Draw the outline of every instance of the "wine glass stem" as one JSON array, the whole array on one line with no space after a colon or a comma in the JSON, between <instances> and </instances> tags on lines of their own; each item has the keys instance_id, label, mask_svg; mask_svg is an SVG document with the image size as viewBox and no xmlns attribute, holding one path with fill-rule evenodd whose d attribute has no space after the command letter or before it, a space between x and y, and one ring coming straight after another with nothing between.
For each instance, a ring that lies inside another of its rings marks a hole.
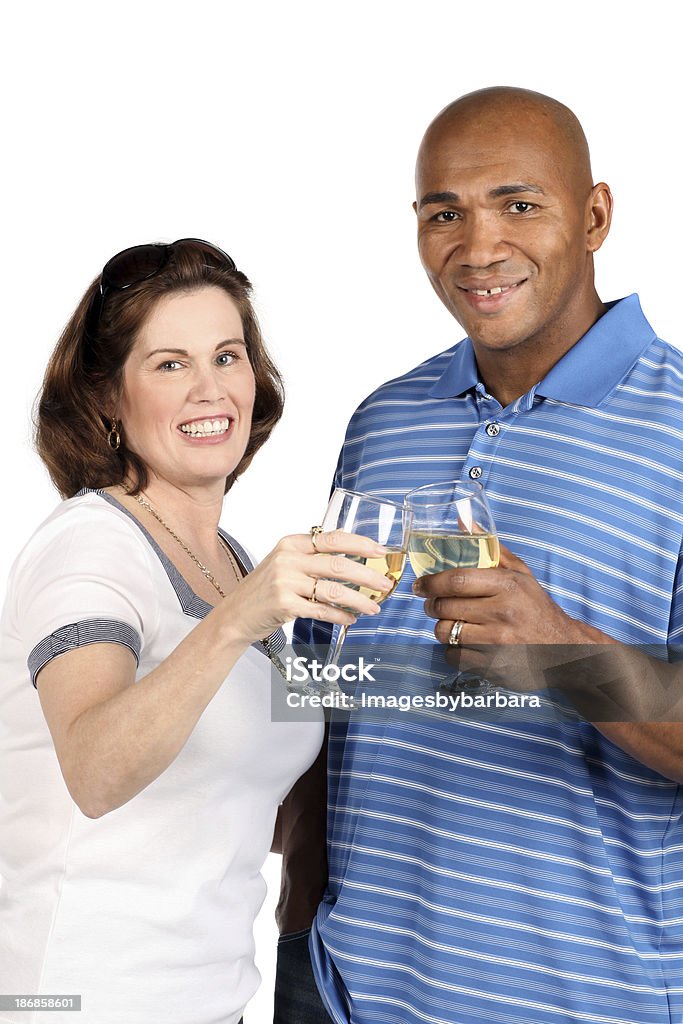
<instances>
[{"instance_id":1,"label":"wine glass stem","mask_svg":"<svg viewBox=\"0 0 683 1024\"><path fill-rule=\"evenodd\" d=\"M347 630L346 626L342 625L337 634L335 641L330 647L328 655L324 667L335 666L339 659Z\"/></svg>"}]
</instances>

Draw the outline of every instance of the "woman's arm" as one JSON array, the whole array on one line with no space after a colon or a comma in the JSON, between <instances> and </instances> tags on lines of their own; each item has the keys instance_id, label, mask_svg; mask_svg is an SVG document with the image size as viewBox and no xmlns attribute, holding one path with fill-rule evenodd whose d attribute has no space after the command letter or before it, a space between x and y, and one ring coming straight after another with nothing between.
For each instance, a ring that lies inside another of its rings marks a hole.
<instances>
[{"instance_id":1,"label":"woman's arm","mask_svg":"<svg viewBox=\"0 0 683 1024\"><path fill-rule=\"evenodd\" d=\"M50 662L37 676L37 688L67 787L77 805L89 817L96 818L126 803L162 773L179 753L208 703L247 646L222 625L222 618L211 613L185 638L165 661L135 685L135 660L129 649L119 644L93 644L70 651Z\"/></svg>"},{"instance_id":2,"label":"woman's arm","mask_svg":"<svg viewBox=\"0 0 683 1024\"><path fill-rule=\"evenodd\" d=\"M356 590L345 588L342 581L389 589L391 583L375 571L336 553L313 554L310 537L303 535L283 539L264 561L195 628L158 667L136 683L133 653L119 644L96 643L64 653L47 664L38 674L37 685L43 711L52 735L62 772L73 799L87 816L96 818L126 803L163 772L182 749L202 713L248 646L297 616L310 615L322 621L350 624L355 616L327 602L341 600L356 613L375 614L380 607ZM341 552L368 557L376 555L378 546L368 539L338 532L318 535L320 552ZM318 583L316 604L309 601L315 579Z\"/></svg>"}]
</instances>

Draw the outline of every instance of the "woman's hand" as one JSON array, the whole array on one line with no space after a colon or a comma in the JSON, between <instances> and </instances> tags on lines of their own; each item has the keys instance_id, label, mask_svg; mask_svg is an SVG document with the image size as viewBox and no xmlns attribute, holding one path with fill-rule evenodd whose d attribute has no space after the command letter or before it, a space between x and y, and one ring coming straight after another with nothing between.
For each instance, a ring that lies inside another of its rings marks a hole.
<instances>
[{"instance_id":1,"label":"woman's hand","mask_svg":"<svg viewBox=\"0 0 683 1024\"><path fill-rule=\"evenodd\" d=\"M338 530L316 533L315 544L309 534L287 536L280 541L272 551L219 606L220 612L228 617L232 628L247 644L263 638L285 623L300 616L337 624L351 625L359 614L375 615L381 606L357 588L389 592L394 584L386 576L366 565L365 560L381 558L386 549L368 538Z\"/></svg>"}]
</instances>

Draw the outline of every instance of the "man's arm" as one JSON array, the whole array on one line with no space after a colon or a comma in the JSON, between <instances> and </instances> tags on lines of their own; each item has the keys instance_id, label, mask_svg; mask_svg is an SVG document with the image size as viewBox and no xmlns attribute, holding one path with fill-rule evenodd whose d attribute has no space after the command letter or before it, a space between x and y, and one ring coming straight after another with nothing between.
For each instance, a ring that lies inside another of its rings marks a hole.
<instances>
[{"instance_id":1,"label":"man's arm","mask_svg":"<svg viewBox=\"0 0 683 1024\"><path fill-rule=\"evenodd\" d=\"M624 645L596 628L569 617L542 588L525 563L503 547L500 566L496 569L473 569L451 570L418 579L413 587L416 594L426 598L425 613L436 620L435 637L446 644L454 621L461 620L462 668L496 667L506 685L521 689L551 688L562 692L586 719L608 738L638 760L673 781L683 783L683 666L658 660L637 649Z\"/></svg>"}]
</instances>

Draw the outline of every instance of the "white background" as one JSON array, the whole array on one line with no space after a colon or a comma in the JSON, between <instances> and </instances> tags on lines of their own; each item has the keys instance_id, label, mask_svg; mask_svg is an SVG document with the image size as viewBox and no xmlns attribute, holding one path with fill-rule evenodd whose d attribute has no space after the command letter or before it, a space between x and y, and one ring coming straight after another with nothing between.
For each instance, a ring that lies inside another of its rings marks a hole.
<instances>
[{"instance_id":1,"label":"white background","mask_svg":"<svg viewBox=\"0 0 683 1024\"><path fill-rule=\"evenodd\" d=\"M229 250L256 286L256 304L273 354L285 377L288 399L284 421L226 502L223 524L261 557L283 533L303 531L320 519L348 416L371 388L458 340L462 332L436 300L420 267L415 248L412 179L415 152L427 122L455 96L491 84L519 85L549 93L575 109L592 145L594 177L611 183L617 203L612 233L598 258L598 289L605 300L637 290L659 336L681 344L680 322L680 38L669 3L575 2L571 5L423 1L410 4L350 0L336 8L320 3L123 0L19 4L5 19L1 57L3 98L2 399L0 406L5 514L0 559L2 579L22 542L57 500L30 443L30 410L49 351L85 287L114 252L138 242L199 235ZM274 944L271 898L256 928L264 985L247 1012L247 1024L269 1022ZM272 857L265 873L275 887L278 864Z\"/></svg>"}]
</instances>

